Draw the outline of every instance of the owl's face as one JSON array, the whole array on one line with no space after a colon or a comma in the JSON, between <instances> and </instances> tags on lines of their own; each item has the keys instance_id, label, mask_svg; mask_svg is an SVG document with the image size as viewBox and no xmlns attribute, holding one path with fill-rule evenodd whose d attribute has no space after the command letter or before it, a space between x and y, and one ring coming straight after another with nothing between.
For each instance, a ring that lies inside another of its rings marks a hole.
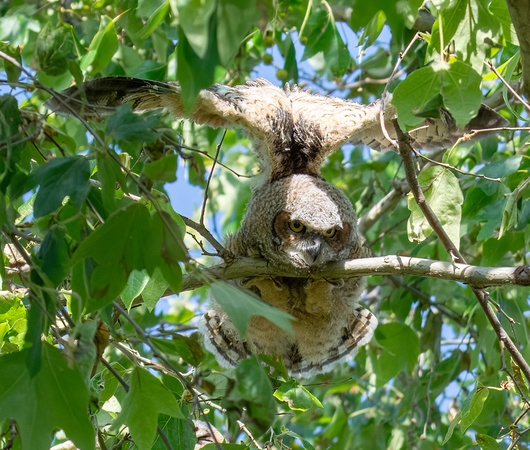
<instances>
[{"instance_id":1,"label":"owl's face","mask_svg":"<svg viewBox=\"0 0 530 450\"><path fill-rule=\"evenodd\" d=\"M313 266L318 266L337 259L342 250L346 248L350 239L351 231L351 225L345 222L340 225L335 225L328 228L322 228L311 223L297 218L287 211L284 211L277 215L273 222L273 239L278 247L278 251L283 252L292 262L296 267L303 268L309 268Z\"/></svg>"},{"instance_id":2,"label":"owl's face","mask_svg":"<svg viewBox=\"0 0 530 450\"><path fill-rule=\"evenodd\" d=\"M296 174L264 185L255 190L247 207L247 212L240 231L242 248L238 251L253 257L261 256L277 267L296 268L303 270L308 270L330 262L360 257L361 248L359 235L357 229L357 218L351 203L344 193L321 178L308 175Z\"/></svg>"}]
</instances>

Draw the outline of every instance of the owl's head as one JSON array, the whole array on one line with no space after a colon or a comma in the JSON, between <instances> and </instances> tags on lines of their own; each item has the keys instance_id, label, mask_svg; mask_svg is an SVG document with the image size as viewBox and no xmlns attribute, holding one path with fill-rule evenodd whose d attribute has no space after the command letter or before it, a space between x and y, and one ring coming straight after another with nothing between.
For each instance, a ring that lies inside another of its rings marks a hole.
<instances>
[{"instance_id":1,"label":"owl's head","mask_svg":"<svg viewBox=\"0 0 530 450\"><path fill-rule=\"evenodd\" d=\"M261 186L254 192L248 205L241 231L245 237L246 245L259 251L260 255L276 266L294 267L305 270L321 266L329 262L359 257L361 248L357 225L357 218L350 201L342 191L320 178L309 175L295 174Z\"/></svg>"}]
</instances>

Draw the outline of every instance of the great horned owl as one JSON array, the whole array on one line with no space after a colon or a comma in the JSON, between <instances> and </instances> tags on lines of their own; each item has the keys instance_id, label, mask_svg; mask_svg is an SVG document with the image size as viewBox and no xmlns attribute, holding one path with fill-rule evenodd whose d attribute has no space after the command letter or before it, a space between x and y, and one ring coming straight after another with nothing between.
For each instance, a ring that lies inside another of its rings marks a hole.
<instances>
[{"instance_id":1,"label":"great horned owl","mask_svg":"<svg viewBox=\"0 0 530 450\"><path fill-rule=\"evenodd\" d=\"M118 77L100 79L85 83L81 92L76 86L62 92L62 101L52 99L46 103L51 109L67 114L73 109L86 116L107 114L122 103L129 103L136 112L166 107L171 114L215 127L243 127L254 142L263 170L260 181L253 190L241 228L226 240L226 247L236 255L265 259L273 266L286 272L310 273L330 262L366 256L357 228L357 218L351 203L344 193L324 180L318 172L325 157L346 143L365 144L377 150L391 146L381 130L380 116L381 100L366 106L346 100L312 94L295 86L281 89L261 78L236 87L217 85L200 92L196 105L188 114L183 108L178 84ZM294 316L293 333L289 334L261 316L252 316L246 337L241 337L222 308L215 303L200 321L200 330L204 333L206 346L224 367L233 367L254 351L283 359L290 374L304 377L329 371L337 362L351 360L361 346L369 342L377 325L376 316L358 303L365 281L359 277L315 281L287 276L281 277L262 276L236 281L238 285L248 288L266 302ZM450 115L442 113L442 119L427 119L422 127L411 133L413 147L424 148L453 144L467 129L496 127L503 119L484 105L478 115L464 130L456 126ZM388 97L385 103L385 124L389 135L395 136L391 120L395 111Z\"/></svg>"}]
</instances>

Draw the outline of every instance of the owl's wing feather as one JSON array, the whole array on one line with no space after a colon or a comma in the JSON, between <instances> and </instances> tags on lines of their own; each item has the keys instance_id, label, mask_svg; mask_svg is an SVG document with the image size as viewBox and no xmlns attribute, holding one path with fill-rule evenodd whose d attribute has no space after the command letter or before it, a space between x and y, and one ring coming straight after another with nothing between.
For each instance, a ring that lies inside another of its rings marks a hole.
<instances>
[{"instance_id":1,"label":"owl's wing feather","mask_svg":"<svg viewBox=\"0 0 530 450\"><path fill-rule=\"evenodd\" d=\"M200 319L198 325L199 332L203 334L205 347L214 355L221 366L225 368L234 368L243 359L250 357L252 353L247 342L241 339L239 335L231 323L224 323L220 315L214 310L208 310Z\"/></svg>"},{"instance_id":2,"label":"owl's wing feather","mask_svg":"<svg viewBox=\"0 0 530 450\"><path fill-rule=\"evenodd\" d=\"M85 82L81 88L73 86L59 93L57 98L51 98L45 104L49 109L64 115L73 115L72 111L84 117L98 117L111 114L121 104L130 104L134 112L142 112L162 108L167 109L175 118L188 118L199 124L206 124L215 128L240 126L248 130L252 137L265 141L274 139L274 130L271 123L277 110L290 108L289 101L283 91L264 79L256 79L244 85L234 86L216 85L200 91L196 103L191 111L186 111L181 98L181 88L177 82L164 82L124 77L107 77Z\"/></svg>"},{"instance_id":3,"label":"owl's wing feather","mask_svg":"<svg viewBox=\"0 0 530 450\"><path fill-rule=\"evenodd\" d=\"M295 86L287 90L291 103L295 122L301 118L307 121L318 125L319 131L322 136L322 154L326 156L347 143L358 145L364 144L375 150L393 149L393 145L385 136L382 130L380 113L383 103L380 99L368 105L360 104L346 99L317 95ZM454 145L459 138L473 129L485 129L506 126L507 120L485 105L481 105L476 117L469 122L464 128L458 127L453 117L445 109L440 109L440 118L428 118L418 127L409 133L411 137L413 147L427 150L435 148L448 147ZM391 120L396 117L396 109L391 103L393 95L389 94L386 98L384 104L385 127L388 134L392 139L396 139L396 134Z\"/></svg>"},{"instance_id":4,"label":"owl's wing feather","mask_svg":"<svg viewBox=\"0 0 530 450\"><path fill-rule=\"evenodd\" d=\"M349 319L347 326L343 330L343 332L339 342L332 343L329 349L327 357L317 363L305 360L298 357L288 358L284 358L285 365L290 375L299 377L308 378L317 374L330 372L337 364L353 360L357 353L360 347L366 345L372 338L375 330L378 324L376 317L367 309L358 305Z\"/></svg>"},{"instance_id":5,"label":"owl's wing feather","mask_svg":"<svg viewBox=\"0 0 530 450\"><path fill-rule=\"evenodd\" d=\"M354 310L338 342L331 343L327 356L317 363L307 360L299 353L297 344L293 347L292 354L284 356L284 362L288 372L292 376L307 378L320 373L326 373L330 371L339 363L353 360L361 346L365 345L372 339L374 331L378 323L376 317L367 309L359 305ZM199 321L198 328L205 338L205 347L214 354L221 367L232 368L236 367L241 360L250 357L252 353L251 346L237 334L231 323L224 323L220 315L214 310L208 310ZM255 345L259 347L259 343L256 341Z\"/></svg>"}]
</instances>

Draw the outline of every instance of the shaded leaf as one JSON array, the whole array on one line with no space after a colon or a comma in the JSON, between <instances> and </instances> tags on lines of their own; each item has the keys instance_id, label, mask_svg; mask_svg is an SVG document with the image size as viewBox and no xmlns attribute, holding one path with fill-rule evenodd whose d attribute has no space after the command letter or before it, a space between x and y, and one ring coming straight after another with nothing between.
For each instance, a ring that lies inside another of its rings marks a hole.
<instances>
[{"instance_id":1,"label":"shaded leaf","mask_svg":"<svg viewBox=\"0 0 530 450\"><path fill-rule=\"evenodd\" d=\"M54 158L45 164L38 167L33 173L30 178L40 185L34 204L34 213L35 217L40 217L51 213L57 209L61 204L66 196L70 197L70 202L79 209L80 209L87 196L90 186L88 179L90 175L90 169L88 159L83 156L74 156L62 158Z\"/></svg>"},{"instance_id":2,"label":"shaded leaf","mask_svg":"<svg viewBox=\"0 0 530 450\"><path fill-rule=\"evenodd\" d=\"M159 379L149 373L146 369L135 367L131 375L130 384L130 390L126 396L122 406L122 413L117 417L117 422L126 424L136 445L140 449L150 449L155 438L157 426L158 415L161 413L174 417L185 419L173 394Z\"/></svg>"}]
</instances>

